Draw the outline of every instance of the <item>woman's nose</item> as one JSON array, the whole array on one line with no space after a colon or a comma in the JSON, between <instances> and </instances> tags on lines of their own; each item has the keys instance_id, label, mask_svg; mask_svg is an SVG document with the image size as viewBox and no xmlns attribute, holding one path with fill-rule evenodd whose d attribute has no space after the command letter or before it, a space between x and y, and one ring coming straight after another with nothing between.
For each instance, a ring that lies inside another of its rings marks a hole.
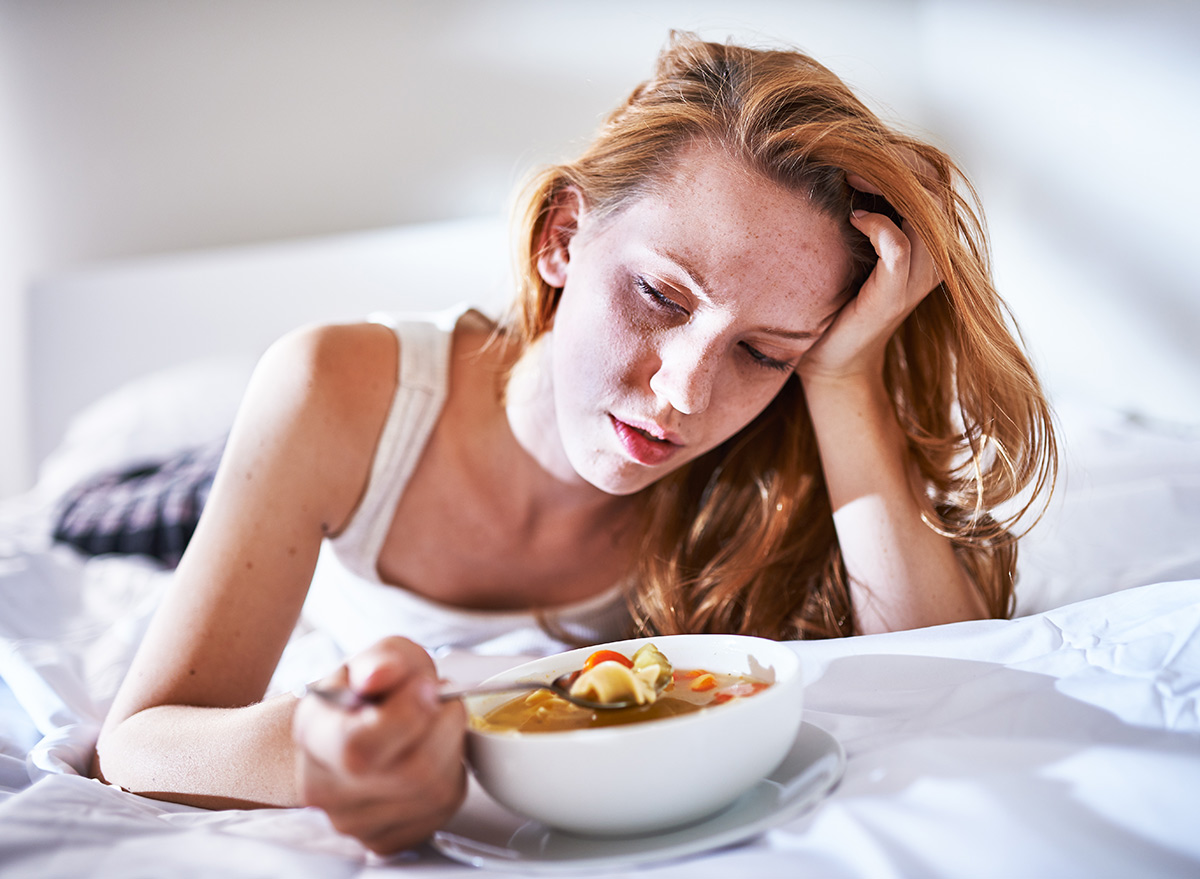
<instances>
[{"instance_id":1,"label":"woman's nose","mask_svg":"<svg viewBox=\"0 0 1200 879\"><path fill-rule=\"evenodd\" d=\"M650 388L660 400L667 402L674 409L685 415L697 414L707 409L711 399L716 369L716 358L711 345L705 345L689 339L679 339L663 346L659 353L659 363L650 380Z\"/></svg>"}]
</instances>

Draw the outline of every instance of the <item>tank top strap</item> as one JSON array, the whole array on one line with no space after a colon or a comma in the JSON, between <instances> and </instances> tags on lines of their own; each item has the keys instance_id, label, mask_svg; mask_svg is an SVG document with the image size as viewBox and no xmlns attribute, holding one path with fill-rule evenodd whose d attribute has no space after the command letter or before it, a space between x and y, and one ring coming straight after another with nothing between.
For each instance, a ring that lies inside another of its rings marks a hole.
<instances>
[{"instance_id":1,"label":"tank top strap","mask_svg":"<svg viewBox=\"0 0 1200 879\"><path fill-rule=\"evenodd\" d=\"M369 316L370 321L390 326L396 334L399 350L397 388L379 440L364 494L346 526L330 543L343 565L364 580L379 582L378 559L400 498L412 475L445 404L449 382L449 362L454 329L468 310L464 305L442 312L424 315L378 314Z\"/></svg>"}]
</instances>

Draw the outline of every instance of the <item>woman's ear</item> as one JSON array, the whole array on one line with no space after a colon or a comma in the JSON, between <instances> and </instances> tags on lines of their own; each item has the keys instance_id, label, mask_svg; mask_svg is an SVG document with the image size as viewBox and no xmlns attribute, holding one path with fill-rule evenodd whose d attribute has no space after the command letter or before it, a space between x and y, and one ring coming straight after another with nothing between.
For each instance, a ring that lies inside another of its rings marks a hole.
<instances>
[{"instance_id":1,"label":"woman's ear","mask_svg":"<svg viewBox=\"0 0 1200 879\"><path fill-rule=\"evenodd\" d=\"M569 246L577 231L583 209L581 192L575 187L571 186L561 190L554 196L540 234L537 267L542 278L552 289L565 287L570 257Z\"/></svg>"}]
</instances>

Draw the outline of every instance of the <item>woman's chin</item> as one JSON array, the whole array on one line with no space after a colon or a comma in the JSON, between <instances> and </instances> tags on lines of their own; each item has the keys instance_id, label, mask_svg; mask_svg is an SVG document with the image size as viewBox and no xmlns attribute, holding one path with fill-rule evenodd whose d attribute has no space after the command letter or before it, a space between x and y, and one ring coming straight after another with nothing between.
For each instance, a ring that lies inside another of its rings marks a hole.
<instances>
[{"instance_id":1,"label":"woman's chin","mask_svg":"<svg viewBox=\"0 0 1200 879\"><path fill-rule=\"evenodd\" d=\"M584 481L606 494L619 497L630 496L643 490L670 472L670 468L652 468L632 462L623 461L614 466L610 461L604 467L593 461L584 463L576 467L576 471Z\"/></svg>"}]
</instances>

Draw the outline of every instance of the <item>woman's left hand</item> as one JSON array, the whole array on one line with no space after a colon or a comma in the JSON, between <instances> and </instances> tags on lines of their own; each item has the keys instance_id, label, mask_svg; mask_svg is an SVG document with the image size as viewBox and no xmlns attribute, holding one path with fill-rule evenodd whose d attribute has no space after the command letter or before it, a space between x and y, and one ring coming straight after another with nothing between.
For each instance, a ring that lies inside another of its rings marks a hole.
<instances>
[{"instance_id":1,"label":"woman's left hand","mask_svg":"<svg viewBox=\"0 0 1200 879\"><path fill-rule=\"evenodd\" d=\"M843 564L849 583L856 633L869 633L907 629L986 616L987 609L956 555L951 541L927 524L924 486L893 403L881 379L887 342L914 308L937 286L939 280L930 254L907 221L898 226L883 214L866 213L853 217L851 223L869 237L880 258L856 297L845 304L825 333L805 355L798 367L817 443ZM854 188L873 191L860 177L847 178Z\"/></svg>"},{"instance_id":2,"label":"woman's left hand","mask_svg":"<svg viewBox=\"0 0 1200 879\"><path fill-rule=\"evenodd\" d=\"M850 223L869 238L878 256L876 265L858 293L844 305L823 335L802 358L797 370L804 381L839 381L848 378L881 375L884 351L888 340L909 314L938 284L940 280L928 250L908 221L899 227L885 215L855 210ZM848 181L854 189L881 194L876 188L857 175L848 175Z\"/></svg>"}]
</instances>

